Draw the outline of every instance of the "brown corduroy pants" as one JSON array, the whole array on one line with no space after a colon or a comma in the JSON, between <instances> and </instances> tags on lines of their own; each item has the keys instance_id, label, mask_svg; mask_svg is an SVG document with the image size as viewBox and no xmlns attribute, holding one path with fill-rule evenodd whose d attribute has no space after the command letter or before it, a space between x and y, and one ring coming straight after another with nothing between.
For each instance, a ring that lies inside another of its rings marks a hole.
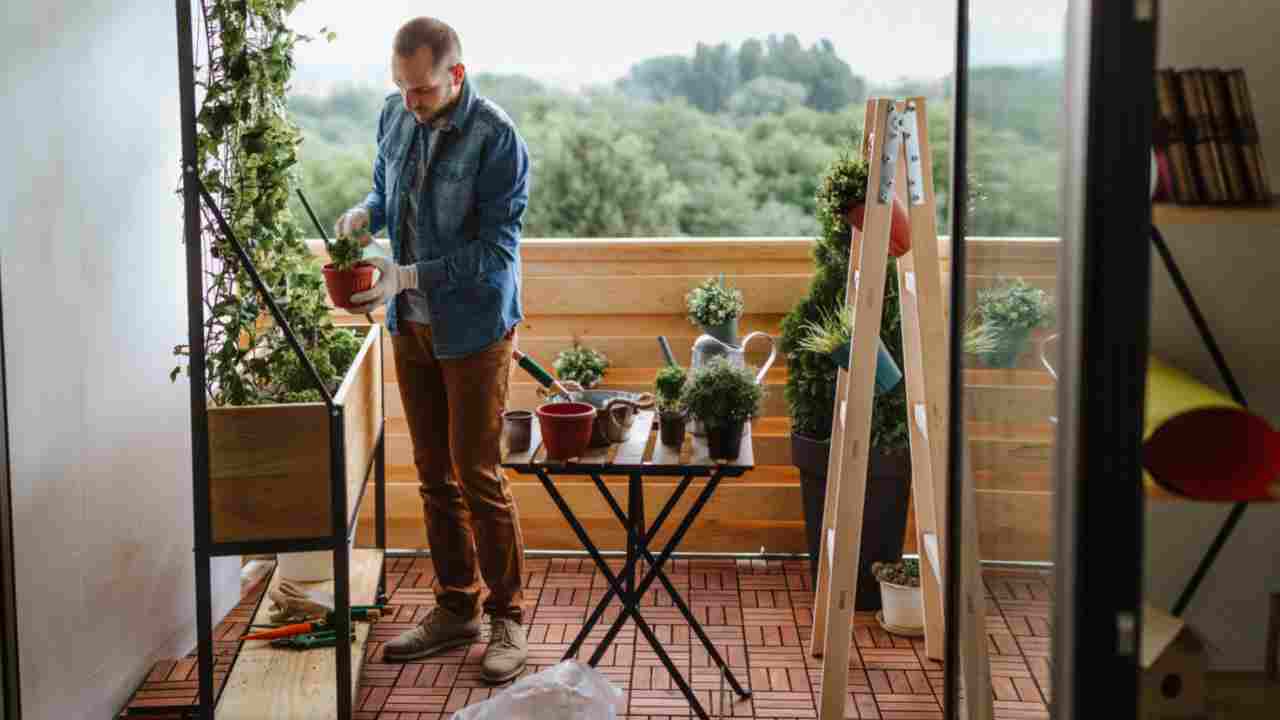
<instances>
[{"instance_id":1,"label":"brown corduroy pants","mask_svg":"<svg viewBox=\"0 0 1280 720\"><path fill-rule=\"evenodd\" d=\"M507 400L512 341L510 336L479 352L459 359L438 359L434 353L430 326L401 320L399 335L392 336L396 371L419 478L428 540L436 576L432 585L439 605L462 617L478 615L483 581L490 591L482 606L489 615L522 621L524 546L516 505L500 463L501 416Z\"/></svg>"}]
</instances>

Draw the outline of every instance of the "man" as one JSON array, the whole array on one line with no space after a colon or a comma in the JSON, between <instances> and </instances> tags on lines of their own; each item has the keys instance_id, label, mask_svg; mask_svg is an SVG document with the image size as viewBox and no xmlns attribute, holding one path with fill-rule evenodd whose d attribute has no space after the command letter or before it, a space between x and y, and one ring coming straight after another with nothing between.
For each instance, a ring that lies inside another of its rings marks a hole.
<instances>
[{"instance_id":1,"label":"man","mask_svg":"<svg viewBox=\"0 0 1280 720\"><path fill-rule=\"evenodd\" d=\"M400 389L413 447L434 569L437 606L424 621L385 646L386 660L414 660L479 639L482 579L489 589L482 610L490 616L490 638L483 660L483 678L500 683L519 675L526 663L527 639L522 624L523 539L513 498L500 467L499 441L516 323L521 319L519 240L528 197L530 164L526 146L506 113L475 93L467 79L458 36L447 24L433 18L417 18L403 25L395 35L390 66L399 92L389 96L380 114L372 192L337 221L335 233L363 236L387 227L394 259L368 258L380 271L375 287L352 298L356 315L385 305Z\"/></svg>"}]
</instances>

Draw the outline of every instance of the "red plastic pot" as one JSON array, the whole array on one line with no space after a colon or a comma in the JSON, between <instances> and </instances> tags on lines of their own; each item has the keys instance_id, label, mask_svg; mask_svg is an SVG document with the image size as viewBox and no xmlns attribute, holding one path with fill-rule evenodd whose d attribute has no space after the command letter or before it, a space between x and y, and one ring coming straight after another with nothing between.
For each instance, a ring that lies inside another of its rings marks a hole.
<instances>
[{"instance_id":1,"label":"red plastic pot","mask_svg":"<svg viewBox=\"0 0 1280 720\"><path fill-rule=\"evenodd\" d=\"M351 295L371 289L374 285L375 275L375 266L362 262L357 264L350 270L339 270L332 264L326 264L323 268L323 273L329 295L335 306L345 309L351 308Z\"/></svg>"},{"instance_id":2,"label":"red plastic pot","mask_svg":"<svg viewBox=\"0 0 1280 720\"><path fill-rule=\"evenodd\" d=\"M575 402L555 402L542 405L536 409L543 443L546 447L548 459L563 460L581 456L587 449L592 435L592 430L597 412L594 406L587 403Z\"/></svg>"},{"instance_id":3,"label":"red plastic pot","mask_svg":"<svg viewBox=\"0 0 1280 720\"><path fill-rule=\"evenodd\" d=\"M908 212L895 195L893 209L890 237L890 253L892 257L900 257L911 249L909 218ZM860 232L862 232L865 212L865 204L858 204L850 207L846 214L846 218L851 225Z\"/></svg>"}]
</instances>

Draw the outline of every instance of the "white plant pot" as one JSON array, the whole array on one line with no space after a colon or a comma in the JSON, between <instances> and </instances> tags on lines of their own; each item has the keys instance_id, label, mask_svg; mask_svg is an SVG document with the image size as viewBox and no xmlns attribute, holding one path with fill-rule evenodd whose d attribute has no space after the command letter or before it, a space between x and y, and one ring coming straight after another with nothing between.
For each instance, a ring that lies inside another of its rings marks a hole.
<instances>
[{"instance_id":1,"label":"white plant pot","mask_svg":"<svg viewBox=\"0 0 1280 720\"><path fill-rule=\"evenodd\" d=\"M333 551L315 551L315 552L281 553L277 555L277 568L281 578L298 582L319 582L333 580Z\"/></svg>"},{"instance_id":2,"label":"white plant pot","mask_svg":"<svg viewBox=\"0 0 1280 720\"><path fill-rule=\"evenodd\" d=\"M880 581L884 625L901 628L919 628L923 626L923 617L921 593L921 587L908 587Z\"/></svg>"}]
</instances>

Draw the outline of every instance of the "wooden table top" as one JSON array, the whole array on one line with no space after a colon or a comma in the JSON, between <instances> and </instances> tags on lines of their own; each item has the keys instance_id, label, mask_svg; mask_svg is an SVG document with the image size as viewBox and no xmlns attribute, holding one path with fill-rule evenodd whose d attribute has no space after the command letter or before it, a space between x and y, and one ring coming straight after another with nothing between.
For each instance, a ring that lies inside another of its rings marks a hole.
<instances>
[{"instance_id":1,"label":"wooden table top","mask_svg":"<svg viewBox=\"0 0 1280 720\"><path fill-rule=\"evenodd\" d=\"M503 442L502 467L531 473L540 468L553 472L611 473L652 472L675 474L690 471L694 474L709 475L717 469L729 475L740 475L754 466L750 423L746 424L738 458L730 462L710 458L705 438L689 434L679 451L662 444L657 435L651 432L655 427L655 411L643 410L637 413L624 441L599 448L589 448L583 456L565 461L547 459L545 446L541 442L540 427L536 413L532 421L530 447L523 452L510 453Z\"/></svg>"}]
</instances>

